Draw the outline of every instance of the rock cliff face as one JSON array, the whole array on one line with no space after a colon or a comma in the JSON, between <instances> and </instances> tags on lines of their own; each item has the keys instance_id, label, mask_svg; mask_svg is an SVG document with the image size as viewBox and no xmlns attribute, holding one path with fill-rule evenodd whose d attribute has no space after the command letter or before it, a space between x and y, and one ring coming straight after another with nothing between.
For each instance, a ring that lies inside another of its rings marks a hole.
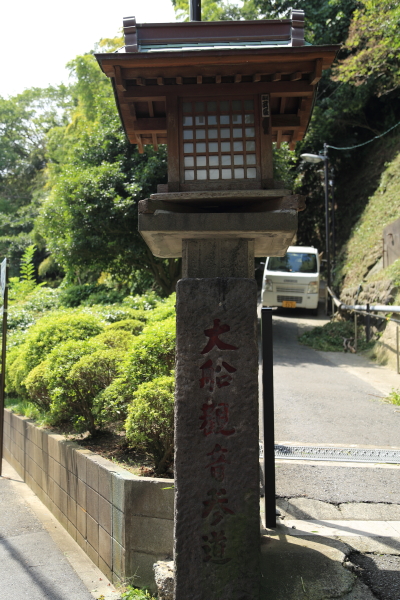
<instances>
[{"instance_id":1,"label":"rock cliff face","mask_svg":"<svg viewBox=\"0 0 400 600\"><path fill-rule=\"evenodd\" d=\"M394 303L399 290L393 280L388 279L381 281L366 283L359 287L351 287L343 289L339 299L347 305L362 304L378 304L389 305ZM377 340L372 352L373 356L380 364L384 364L388 366L393 370L397 370L397 328L396 323L372 318L371 325L371 331L373 338Z\"/></svg>"},{"instance_id":2,"label":"rock cliff face","mask_svg":"<svg viewBox=\"0 0 400 600\"><path fill-rule=\"evenodd\" d=\"M398 289L393 281L388 279L389 280L385 280L362 284L361 288L357 286L345 288L341 291L340 300L347 305L362 304L393 304Z\"/></svg>"},{"instance_id":3,"label":"rock cliff face","mask_svg":"<svg viewBox=\"0 0 400 600\"><path fill-rule=\"evenodd\" d=\"M388 366L392 370L397 371L397 325L393 322L388 322L382 335L375 345L373 351L375 359L381 364Z\"/></svg>"}]
</instances>

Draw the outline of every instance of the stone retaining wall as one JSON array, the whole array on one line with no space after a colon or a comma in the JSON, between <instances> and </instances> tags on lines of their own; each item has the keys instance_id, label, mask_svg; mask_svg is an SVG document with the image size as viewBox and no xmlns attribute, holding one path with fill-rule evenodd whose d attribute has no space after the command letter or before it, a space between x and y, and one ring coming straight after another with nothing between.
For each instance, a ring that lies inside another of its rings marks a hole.
<instances>
[{"instance_id":1,"label":"stone retaining wall","mask_svg":"<svg viewBox=\"0 0 400 600\"><path fill-rule=\"evenodd\" d=\"M4 457L13 467L91 559L110 580L117 582L134 577L134 584L155 590L153 563L159 560L171 559L173 546L174 489L164 489L173 485L171 480L139 477L105 459L66 440L64 436L52 434L36 426L33 421L5 410L4 431Z\"/></svg>"},{"instance_id":2,"label":"stone retaining wall","mask_svg":"<svg viewBox=\"0 0 400 600\"><path fill-rule=\"evenodd\" d=\"M363 283L360 291L357 286L343 289L340 295L340 301L347 305L362 304L392 304L398 290L396 284L391 280L382 280L370 283Z\"/></svg>"}]
</instances>

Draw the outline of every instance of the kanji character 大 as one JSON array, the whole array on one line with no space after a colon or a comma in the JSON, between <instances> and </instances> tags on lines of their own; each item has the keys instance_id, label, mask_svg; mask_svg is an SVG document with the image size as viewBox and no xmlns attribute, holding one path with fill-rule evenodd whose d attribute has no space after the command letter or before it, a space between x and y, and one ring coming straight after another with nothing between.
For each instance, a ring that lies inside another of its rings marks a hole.
<instances>
[{"instance_id":1,"label":"kanji character \u5927","mask_svg":"<svg viewBox=\"0 0 400 600\"><path fill-rule=\"evenodd\" d=\"M204 331L205 335L210 338L209 339L208 343L202 351L201 354L205 354L209 352L215 346L221 350L237 350L238 347L229 344L219 339L219 335L230 331L230 326L226 324L220 326L220 319L214 319L214 327L211 328Z\"/></svg>"}]
</instances>

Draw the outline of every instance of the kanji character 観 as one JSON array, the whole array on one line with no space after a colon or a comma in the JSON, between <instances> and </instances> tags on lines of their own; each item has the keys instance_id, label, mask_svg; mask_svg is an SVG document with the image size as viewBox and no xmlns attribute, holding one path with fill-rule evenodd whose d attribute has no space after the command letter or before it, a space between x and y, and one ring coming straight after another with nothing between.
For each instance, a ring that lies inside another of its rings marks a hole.
<instances>
[{"instance_id":1,"label":"kanji character \u89b3","mask_svg":"<svg viewBox=\"0 0 400 600\"><path fill-rule=\"evenodd\" d=\"M199 418L202 422L200 428L206 437L211 434L220 434L225 436L229 436L235 433L235 429L228 426L229 418L229 405L226 403L219 403L218 405L213 402L209 404L205 402L202 406L202 414Z\"/></svg>"}]
</instances>

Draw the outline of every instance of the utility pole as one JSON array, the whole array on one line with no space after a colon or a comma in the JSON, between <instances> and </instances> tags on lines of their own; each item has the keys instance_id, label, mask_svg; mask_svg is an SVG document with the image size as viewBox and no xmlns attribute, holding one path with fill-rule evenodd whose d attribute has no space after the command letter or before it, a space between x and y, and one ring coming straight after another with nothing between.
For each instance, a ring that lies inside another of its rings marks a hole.
<instances>
[{"instance_id":1,"label":"utility pole","mask_svg":"<svg viewBox=\"0 0 400 600\"><path fill-rule=\"evenodd\" d=\"M190 21L201 21L201 0L190 0Z\"/></svg>"}]
</instances>

